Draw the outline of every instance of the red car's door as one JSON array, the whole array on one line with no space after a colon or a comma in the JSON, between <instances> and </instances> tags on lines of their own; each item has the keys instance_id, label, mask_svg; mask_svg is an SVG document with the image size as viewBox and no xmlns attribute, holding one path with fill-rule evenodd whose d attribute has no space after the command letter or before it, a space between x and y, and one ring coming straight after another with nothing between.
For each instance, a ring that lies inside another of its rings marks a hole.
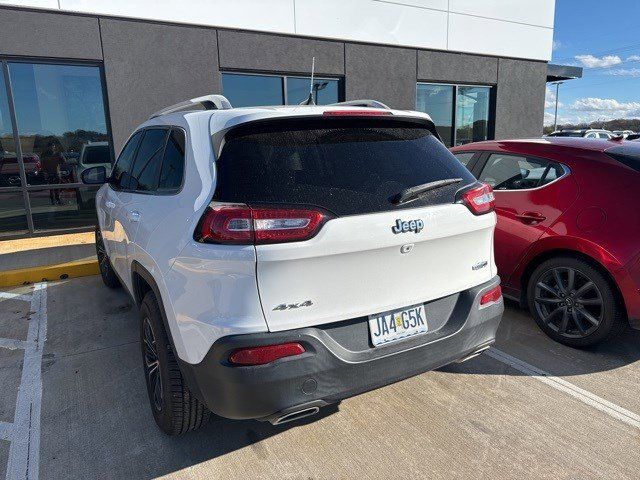
<instances>
[{"instance_id":1,"label":"red car's door","mask_svg":"<svg viewBox=\"0 0 640 480\"><path fill-rule=\"evenodd\" d=\"M479 174L479 180L489 183L494 189L498 219L494 237L496 264L500 275L505 285L510 285L510 277L526 251L560 216L573 202L577 196L577 186L568 174L568 168L551 161L519 155L498 153L491 153Z\"/></svg>"}]
</instances>

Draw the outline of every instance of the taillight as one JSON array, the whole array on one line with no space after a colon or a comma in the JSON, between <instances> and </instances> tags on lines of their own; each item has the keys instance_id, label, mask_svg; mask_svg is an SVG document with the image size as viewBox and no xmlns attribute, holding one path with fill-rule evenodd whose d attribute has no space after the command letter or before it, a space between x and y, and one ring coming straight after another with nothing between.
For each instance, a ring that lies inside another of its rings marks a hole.
<instances>
[{"instance_id":1,"label":"taillight","mask_svg":"<svg viewBox=\"0 0 640 480\"><path fill-rule=\"evenodd\" d=\"M254 347L244 348L236 350L229 356L229 362L236 365L246 366L255 365L263 365L285 357L296 356L305 353L305 348L299 343L286 343L282 344Z\"/></svg>"},{"instance_id":2,"label":"taillight","mask_svg":"<svg viewBox=\"0 0 640 480\"><path fill-rule=\"evenodd\" d=\"M200 224L197 237L201 241L209 243L232 244L266 244L301 241L309 239L315 236L325 222L329 219L329 215L321 210L313 209L278 207L252 207L245 205L236 205L214 204L207 209Z\"/></svg>"},{"instance_id":3,"label":"taillight","mask_svg":"<svg viewBox=\"0 0 640 480\"><path fill-rule=\"evenodd\" d=\"M492 187L484 182L475 187L462 193L462 201L469 209L473 214L478 215L488 213L493 211L495 206L495 198Z\"/></svg>"},{"instance_id":4,"label":"taillight","mask_svg":"<svg viewBox=\"0 0 640 480\"><path fill-rule=\"evenodd\" d=\"M385 116L392 115L392 112L386 110L364 109L353 110L352 108L348 110L328 110L323 113L324 116L357 116L361 117L366 116L366 117L375 116Z\"/></svg>"},{"instance_id":5,"label":"taillight","mask_svg":"<svg viewBox=\"0 0 640 480\"><path fill-rule=\"evenodd\" d=\"M502 296L502 290L500 284L481 296L480 305L483 306L493 303L498 302Z\"/></svg>"}]
</instances>

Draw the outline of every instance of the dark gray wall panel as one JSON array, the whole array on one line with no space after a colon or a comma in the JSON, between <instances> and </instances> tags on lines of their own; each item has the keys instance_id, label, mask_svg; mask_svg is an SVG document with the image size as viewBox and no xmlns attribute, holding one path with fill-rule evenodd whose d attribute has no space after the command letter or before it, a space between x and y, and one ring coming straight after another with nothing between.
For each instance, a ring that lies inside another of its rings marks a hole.
<instances>
[{"instance_id":1,"label":"dark gray wall panel","mask_svg":"<svg viewBox=\"0 0 640 480\"><path fill-rule=\"evenodd\" d=\"M344 75L344 48L343 43L339 42L298 38L276 35L220 30L218 36L221 68L303 73L310 72L311 68L312 58L316 56L316 73L323 74Z\"/></svg>"},{"instance_id":2,"label":"dark gray wall panel","mask_svg":"<svg viewBox=\"0 0 640 480\"><path fill-rule=\"evenodd\" d=\"M415 109L416 97L416 50L411 49L355 44L346 44L346 100L363 99L375 99L387 104L392 108L407 109Z\"/></svg>"},{"instance_id":3,"label":"dark gray wall panel","mask_svg":"<svg viewBox=\"0 0 640 480\"><path fill-rule=\"evenodd\" d=\"M24 11L0 8L0 54L10 55L69 58L78 59L93 59L98 60L102 58L98 22L97 18L41 12Z\"/></svg>"},{"instance_id":4,"label":"dark gray wall panel","mask_svg":"<svg viewBox=\"0 0 640 480\"><path fill-rule=\"evenodd\" d=\"M418 79L426 81L435 81L457 83L478 83L495 84L497 81L498 59L494 57L488 57L455 53L431 51L418 51Z\"/></svg>"},{"instance_id":5,"label":"dark gray wall panel","mask_svg":"<svg viewBox=\"0 0 640 480\"><path fill-rule=\"evenodd\" d=\"M497 139L531 137L542 136L544 108L547 63L541 62L500 58L499 63L496 114L496 124L495 135Z\"/></svg>"},{"instance_id":6,"label":"dark gray wall panel","mask_svg":"<svg viewBox=\"0 0 640 480\"><path fill-rule=\"evenodd\" d=\"M211 93L220 93L220 82L217 60L216 30L211 29L111 19L100 19L104 52L105 70L115 150L119 152L128 136L136 126L147 119L149 115L165 106L187 99Z\"/></svg>"}]
</instances>

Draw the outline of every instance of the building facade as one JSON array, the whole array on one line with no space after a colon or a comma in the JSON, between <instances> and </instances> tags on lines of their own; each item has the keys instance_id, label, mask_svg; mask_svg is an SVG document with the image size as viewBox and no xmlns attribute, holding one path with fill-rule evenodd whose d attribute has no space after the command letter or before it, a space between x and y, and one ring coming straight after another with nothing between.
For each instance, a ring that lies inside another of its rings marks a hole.
<instances>
[{"instance_id":1,"label":"building facade","mask_svg":"<svg viewBox=\"0 0 640 480\"><path fill-rule=\"evenodd\" d=\"M88 166L112 163L132 130L152 113L170 104L209 93L224 93L234 106L298 103L308 96L311 59L315 57L315 91L317 104L370 97L395 108L425 111L432 116L445 143L452 145L485 139L539 136L542 132L547 63L551 56L555 0L349 0L187 0L180 2L165 0L29 0L0 2L0 239L90 228L96 220L92 201L95 188L81 185L80 174Z\"/></svg>"}]
</instances>

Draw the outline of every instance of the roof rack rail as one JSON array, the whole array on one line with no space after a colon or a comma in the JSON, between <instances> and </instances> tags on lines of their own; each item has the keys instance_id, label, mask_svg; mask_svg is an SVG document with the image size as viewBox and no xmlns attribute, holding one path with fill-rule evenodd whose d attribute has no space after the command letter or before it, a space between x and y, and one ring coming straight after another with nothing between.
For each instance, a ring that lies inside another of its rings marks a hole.
<instances>
[{"instance_id":1,"label":"roof rack rail","mask_svg":"<svg viewBox=\"0 0 640 480\"><path fill-rule=\"evenodd\" d=\"M222 95L214 94L194 98L166 107L152 114L149 118L150 119L163 115L177 112L185 110L193 110L199 108L205 110L227 110L233 108L227 98Z\"/></svg>"},{"instance_id":2,"label":"roof rack rail","mask_svg":"<svg viewBox=\"0 0 640 480\"><path fill-rule=\"evenodd\" d=\"M353 106L357 107L378 108L384 109L391 110L391 108L385 104L381 102L376 100L366 99L360 99L358 100L354 100L335 103L330 104L330 106Z\"/></svg>"}]
</instances>

